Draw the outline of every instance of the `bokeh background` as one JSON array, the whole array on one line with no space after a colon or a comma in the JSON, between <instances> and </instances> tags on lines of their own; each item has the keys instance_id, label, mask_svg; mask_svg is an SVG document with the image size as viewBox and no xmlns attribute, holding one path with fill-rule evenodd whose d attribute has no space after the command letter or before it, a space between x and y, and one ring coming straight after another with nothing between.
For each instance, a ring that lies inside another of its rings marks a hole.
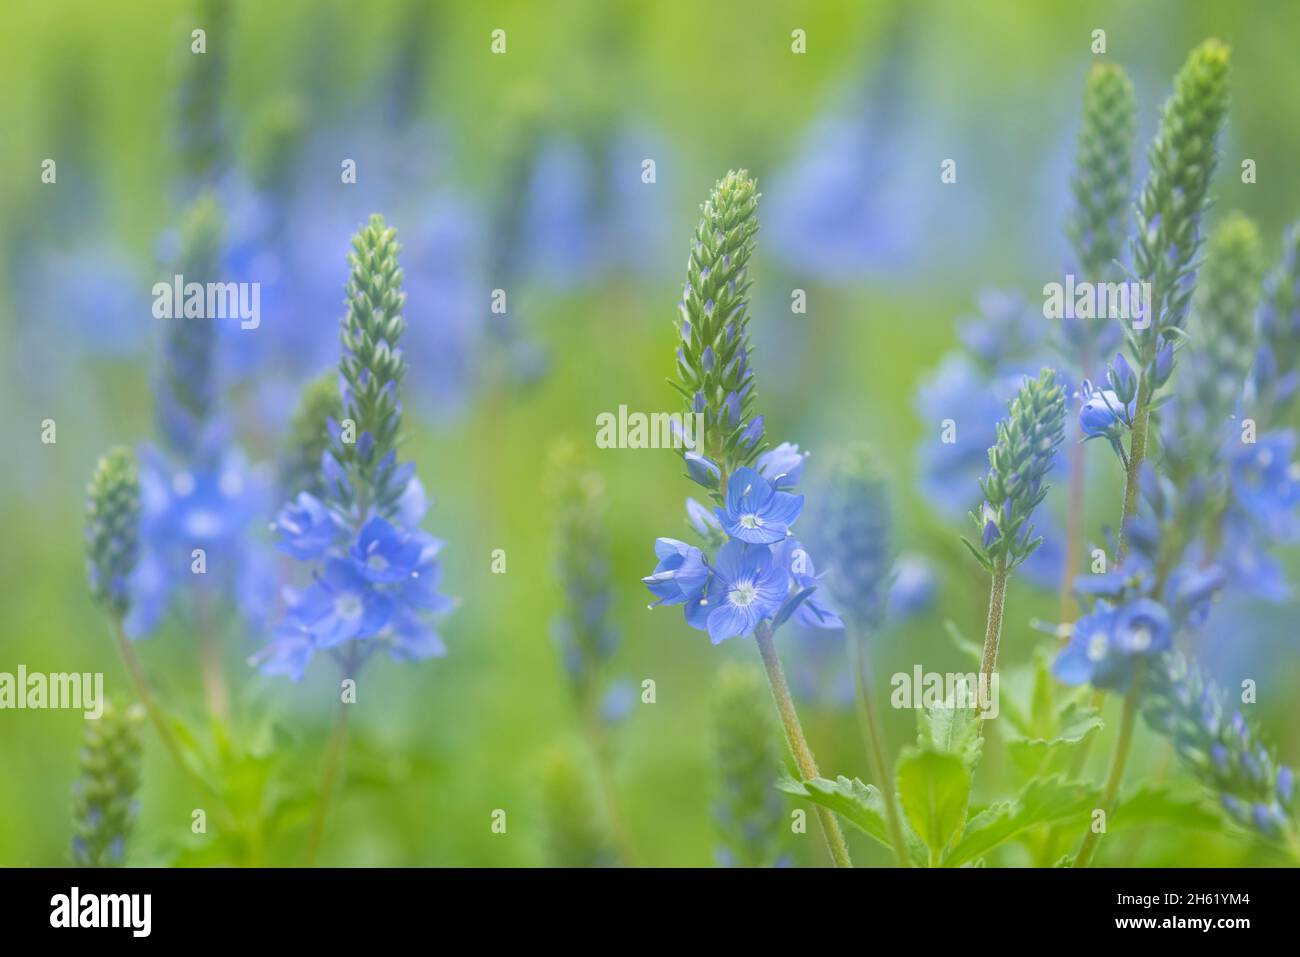
<instances>
[{"instance_id":1,"label":"bokeh background","mask_svg":"<svg viewBox=\"0 0 1300 957\"><path fill-rule=\"evenodd\" d=\"M322 864L531 865L549 861L541 782L557 748L590 760L551 631L562 602L544 468L551 445L567 437L604 482L618 647L604 679L657 685L654 705L633 701L610 729L611 781L641 864L705 866L717 861L714 688L724 661L756 662L756 649L738 639L716 649L670 610L647 611L653 537L683 534L682 501L691 490L671 452L596 449L595 416L614 409L671 410L675 306L698 206L728 168L748 168L764 193L753 299L755 362L768 435L809 448L808 494L836 448L869 442L892 477L899 548L909 559L908 589L876 646L876 672L969 670L944 624L978 635L987 582L956 539L963 527L921 474L919 448L939 430L923 392L980 309L1013 309L987 290L1035 299L1070 259L1063 229L1080 95L1096 27L1138 88L1140 144L1149 141L1176 67L1200 39L1218 35L1234 48L1233 96L1216 201L1257 218L1275 260L1283 227L1300 213L1298 7L1277 3L785 2L298 2L47 2L4 5L0 18L0 419L6 453L0 486L0 671L105 671L107 688L129 696L125 673L85 585L82 531L85 479L105 446L151 438L159 334L150 291L197 178L216 189L229 230L231 272L263 282L262 329L222 336L223 404L251 461L272 469L298 387L334 360L349 237L371 211L384 212L405 244L410 352L407 452L436 502L425 527L445 539L446 589L461 601L443 629L449 656L419 665L374 661L361 684L344 774L321 853ZM66 864L81 715L73 711L1 712L0 865ZM225 607L218 632L247 737L261 748L239 779L259 808L271 801L260 778L314 780L336 695L336 676L323 660L299 684L255 674L245 660L266 638ZM189 830L195 800L148 731L141 808L130 864L295 863L306 814L289 806L256 846L232 850ZM1300 759L1293 604L1259 605L1211 630L1206 653L1221 684L1259 681L1257 714L1284 759ZM866 775L835 641L784 630L778 640L798 686L806 728L824 772ZM1103 842L1100 863L1270 865L1281 860L1238 835L1155 825ZM189 634L176 616L137 648L170 707L199 727L202 698ZM1056 621L1057 595L1026 580L1013 585L1003 646L1008 662L1026 662L1046 638L1030 620ZM1089 540L1116 510L1118 471L1104 448L1090 445ZM1131 766L1182 783L1166 745L1143 730ZM218 86L194 87L190 31L204 26ZM789 861L822 863L815 831L785 842ZM996 746L977 779L977 800L1000 796ZM914 735L912 712L885 712L894 748ZM858 863L884 863L882 850L851 833ZM490 313L492 289L508 290L507 317ZM357 184L340 184L341 159L357 160ZM39 181L44 158L57 159L57 186ZM1240 183L1239 161L1256 160L1258 183ZM509 811L508 834L491 833L494 808ZM807 314L790 312L792 289L807 290ZM41 421L57 421L57 444L41 444ZM957 183L940 183L940 162L957 161ZM507 54L490 53L492 30L506 30ZM807 54L791 53L793 29L806 30ZM496 548L507 552L507 573L491 573ZM643 159L655 160L655 182L642 182ZM1013 848L998 863L1031 863Z\"/></svg>"}]
</instances>

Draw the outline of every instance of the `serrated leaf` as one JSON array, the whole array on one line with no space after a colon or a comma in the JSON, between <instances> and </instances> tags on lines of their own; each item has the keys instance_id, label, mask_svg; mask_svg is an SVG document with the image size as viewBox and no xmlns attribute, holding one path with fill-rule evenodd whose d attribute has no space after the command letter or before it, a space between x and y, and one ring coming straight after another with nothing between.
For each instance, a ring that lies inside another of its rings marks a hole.
<instances>
[{"instance_id":1,"label":"serrated leaf","mask_svg":"<svg viewBox=\"0 0 1300 957\"><path fill-rule=\"evenodd\" d=\"M899 759L896 771L897 788L901 805L910 824L931 852L931 859L936 860L959 832L965 821L970 788L970 775L960 757L929 750L911 750Z\"/></svg>"},{"instance_id":2,"label":"serrated leaf","mask_svg":"<svg viewBox=\"0 0 1300 957\"><path fill-rule=\"evenodd\" d=\"M1027 776L1041 772L1046 767L1055 768L1063 755L1069 752L1095 731L1104 726L1097 709L1071 702L1063 708L1057 720L1058 731L1051 738L1026 738L1007 742L1008 752L1017 769Z\"/></svg>"},{"instance_id":3,"label":"serrated leaf","mask_svg":"<svg viewBox=\"0 0 1300 957\"><path fill-rule=\"evenodd\" d=\"M801 782L789 777L778 782L777 787L784 792L810 800L834 812L885 847L893 851L888 833L883 794L873 785L869 785L856 778L850 779L840 774L835 781L823 778L816 778ZM925 847L904 821L904 834L913 863L924 864L926 857Z\"/></svg>"},{"instance_id":4,"label":"serrated leaf","mask_svg":"<svg viewBox=\"0 0 1300 957\"><path fill-rule=\"evenodd\" d=\"M1099 800L1099 788L1080 782L1067 782L1058 777L1032 780L1015 800L996 803L972 816L961 838L944 860L944 866L957 866L987 853L994 848L1034 827L1062 825L1084 820Z\"/></svg>"},{"instance_id":5,"label":"serrated leaf","mask_svg":"<svg viewBox=\"0 0 1300 957\"><path fill-rule=\"evenodd\" d=\"M978 764L982 748L982 738L979 732L979 717L976 709L956 706L957 688L941 705L924 708L918 711L918 744L922 750L930 750L959 757L968 773Z\"/></svg>"}]
</instances>

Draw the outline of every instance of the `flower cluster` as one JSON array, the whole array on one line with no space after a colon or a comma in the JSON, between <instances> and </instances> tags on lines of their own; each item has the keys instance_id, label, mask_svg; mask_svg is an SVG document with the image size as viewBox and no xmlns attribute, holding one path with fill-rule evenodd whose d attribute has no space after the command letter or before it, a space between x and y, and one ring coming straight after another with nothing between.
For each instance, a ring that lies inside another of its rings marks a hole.
<instances>
[{"instance_id":1,"label":"flower cluster","mask_svg":"<svg viewBox=\"0 0 1300 957\"><path fill-rule=\"evenodd\" d=\"M1132 158L1136 129L1134 88L1123 68L1115 64L1102 62L1092 66L1085 83L1082 124L1078 139L1075 172L1071 185L1074 204L1067 231L1083 274L1090 278L1101 278L1111 273L1123 247L1132 186Z\"/></svg>"},{"instance_id":2,"label":"flower cluster","mask_svg":"<svg viewBox=\"0 0 1300 957\"><path fill-rule=\"evenodd\" d=\"M754 378L749 362L747 265L753 252L758 194L754 182L744 171L732 171L714 187L691 245L687 280L680 309L677 391L685 398L688 412L704 414L705 434L697 449L684 452L689 477L710 491L716 505L711 514L693 499L687 502L688 519L715 554L712 559L702 549L672 538L656 539L657 568L643 580L662 605L683 605L688 624L708 632L713 643L751 634L759 623L770 619L778 626L794 614L804 623L823 628L843 627L835 612L814 594L819 583L808 553L791 534L805 498L791 491L801 476L805 455L790 442L763 452L763 416L754 414Z\"/></svg>"},{"instance_id":3,"label":"flower cluster","mask_svg":"<svg viewBox=\"0 0 1300 957\"><path fill-rule=\"evenodd\" d=\"M1076 593L1094 603L1091 610L1071 626L1069 641L1057 656L1052 669L1057 678L1069 685L1091 684L1098 688L1121 691L1128 687L1138 661L1155 659L1171 648L1176 634L1202 626L1224 581L1224 571L1218 563L1206 563L1186 552L1185 543L1171 528L1178 513L1178 491L1173 482L1146 462L1141 470L1141 506L1129 525L1131 550L1122 566L1108 572L1080 575L1074 585Z\"/></svg>"},{"instance_id":4,"label":"flower cluster","mask_svg":"<svg viewBox=\"0 0 1300 957\"><path fill-rule=\"evenodd\" d=\"M823 507L818 524L829 571L828 582L836 603L853 625L867 633L874 632L884 619L888 608L894 563L892 518L886 481L871 458L865 451L845 455L837 464L825 489Z\"/></svg>"},{"instance_id":5,"label":"flower cluster","mask_svg":"<svg viewBox=\"0 0 1300 957\"><path fill-rule=\"evenodd\" d=\"M248 623L259 628L275 597L268 558L250 535L259 517L265 514L269 503L268 481L228 440L226 423L216 411L219 392L215 327L212 321L179 318L167 321L156 383L156 415L160 444L143 444L139 453L142 508L140 521L141 559L130 581L131 611L124 624L128 635L137 640L153 633L181 594L200 592L225 596L236 604ZM222 216L213 195L204 193L189 206L182 218L175 270L195 281L206 281L217 274L222 243Z\"/></svg>"},{"instance_id":6,"label":"flower cluster","mask_svg":"<svg viewBox=\"0 0 1300 957\"><path fill-rule=\"evenodd\" d=\"M140 510L140 487L136 463L129 451L121 447L112 449L99 459L87 491L86 540L89 587L92 597L118 616L126 614L130 605L128 580L137 563L139 551L138 527Z\"/></svg>"},{"instance_id":7,"label":"flower cluster","mask_svg":"<svg viewBox=\"0 0 1300 957\"><path fill-rule=\"evenodd\" d=\"M1169 737L1185 765L1218 798L1225 811L1238 824L1272 840L1296 831L1297 796L1294 773L1290 767L1280 764L1258 740L1255 730L1240 711L1226 712L1218 689L1203 677L1200 670L1176 653L1165 656L1149 671L1144 689L1144 716L1151 725Z\"/></svg>"},{"instance_id":8,"label":"flower cluster","mask_svg":"<svg viewBox=\"0 0 1300 957\"><path fill-rule=\"evenodd\" d=\"M996 441L988 450L989 472L979 485L984 498L983 508L970 514L979 535L979 546L966 542L967 546L987 570L1013 569L1025 560L1041 543L1042 539L1033 537L1032 515L1047 493L1046 478L1055 464L1056 452L1063 439L1065 408L1064 389L1057 383L1053 369L1044 368L1036 380L1027 378L1010 406L1008 418L998 423Z\"/></svg>"},{"instance_id":9,"label":"flower cluster","mask_svg":"<svg viewBox=\"0 0 1300 957\"><path fill-rule=\"evenodd\" d=\"M137 793L140 785L141 747L139 731L144 719L143 707L136 705L125 708L106 700L99 719L86 722L85 742L80 753L80 775L73 788L74 813L73 860L78 867L119 866L125 861L126 846L138 813Z\"/></svg>"},{"instance_id":10,"label":"flower cluster","mask_svg":"<svg viewBox=\"0 0 1300 957\"><path fill-rule=\"evenodd\" d=\"M948 354L917 392L917 414L936 428L919 450L920 487L938 513L956 521L979 504L977 482L988 466L988 450L997 440L997 425L1026 376L1034 376L1052 358L1044 321L1029 308L1022 296L987 290L979 298L979 315L960 324L958 330L964 349ZM1037 517L1044 544L1030 556L1021 573L1034 583L1052 588L1059 582L1064 540L1057 517L1046 509Z\"/></svg>"},{"instance_id":11,"label":"flower cluster","mask_svg":"<svg viewBox=\"0 0 1300 957\"><path fill-rule=\"evenodd\" d=\"M1284 233L1282 259L1267 278L1257 317L1258 349L1252 369L1247 409L1260 425L1271 428L1287 418L1300 382L1300 223L1295 223Z\"/></svg>"},{"instance_id":12,"label":"flower cluster","mask_svg":"<svg viewBox=\"0 0 1300 957\"><path fill-rule=\"evenodd\" d=\"M1144 329L1130 329L1131 352L1140 360L1139 372L1145 380L1154 378L1155 357L1164 346L1172 345L1182 328L1195 285L1196 256L1201 242L1200 224L1217 161L1217 139L1226 117L1228 101L1229 50L1220 41L1210 39L1194 50L1176 77L1174 92L1164 109L1159 129L1149 153L1150 170L1136 206L1137 231L1131 245L1135 278L1152 283L1151 323Z\"/></svg>"},{"instance_id":13,"label":"flower cluster","mask_svg":"<svg viewBox=\"0 0 1300 957\"><path fill-rule=\"evenodd\" d=\"M265 673L283 673L299 681L315 652L329 651L350 673L380 647L398 660L417 660L446 652L432 621L452 605L439 591L441 543L418 527L428 506L413 465L396 462L402 410L396 392L407 366L398 342L405 326L396 233L376 214L354 239L347 311L342 321L342 421L329 420L331 441L321 460L323 497L304 491L281 510L274 524L280 550L313 566L313 581L304 589L286 589L287 612L271 643L254 658Z\"/></svg>"}]
</instances>

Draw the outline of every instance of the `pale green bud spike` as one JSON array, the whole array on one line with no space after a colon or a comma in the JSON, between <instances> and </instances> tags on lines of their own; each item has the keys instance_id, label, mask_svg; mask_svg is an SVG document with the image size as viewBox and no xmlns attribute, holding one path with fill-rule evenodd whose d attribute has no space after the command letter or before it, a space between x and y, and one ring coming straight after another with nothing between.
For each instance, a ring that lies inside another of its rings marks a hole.
<instances>
[{"instance_id":1,"label":"pale green bud spike","mask_svg":"<svg viewBox=\"0 0 1300 957\"><path fill-rule=\"evenodd\" d=\"M117 616L124 616L129 607L127 581L137 562L139 553L138 530L140 514L140 490L136 461L129 450L117 446L100 458L90 480L87 495L86 539L89 589L93 598Z\"/></svg>"},{"instance_id":2,"label":"pale green bud spike","mask_svg":"<svg viewBox=\"0 0 1300 957\"><path fill-rule=\"evenodd\" d=\"M73 809L74 831L72 853L74 863L81 867L121 866L125 860L126 848L137 814L136 799L141 777L141 747L139 733L145 714L141 705L125 707L108 700L99 719L86 721L85 742L80 753L80 774L73 790Z\"/></svg>"},{"instance_id":3,"label":"pale green bud spike","mask_svg":"<svg viewBox=\"0 0 1300 957\"><path fill-rule=\"evenodd\" d=\"M1097 63L1089 73L1084 87L1082 124L1078 140L1075 172L1071 182L1074 204L1067 231L1085 277L1090 280L1103 279L1113 271L1113 262L1120 256L1127 231L1127 216L1133 188L1133 154L1136 130L1134 88L1123 68L1109 63Z\"/></svg>"}]
</instances>

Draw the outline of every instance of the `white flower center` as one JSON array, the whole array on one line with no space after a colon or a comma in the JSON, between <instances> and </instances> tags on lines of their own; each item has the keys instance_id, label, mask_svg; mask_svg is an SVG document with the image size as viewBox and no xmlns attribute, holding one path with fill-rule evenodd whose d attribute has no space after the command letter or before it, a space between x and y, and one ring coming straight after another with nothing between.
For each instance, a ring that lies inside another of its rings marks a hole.
<instances>
[{"instance_id":1,"label":"white flower center","mask_svg":"<svg viewBox=\"0 0 1300 957\"><path fill-rule=\"evenodd\" d=\"M379 553L373 553L367 558L367 563L370 568L376 570L382 570L386 568L389 563L386 557Z\"/></svg>"},{"instance_id":2,"label":"white flower center","mask_svg":"<svg viewBox=\"0 0 1300 957\"><path fill-rule=\"evenodd\" d=\"M729 592L728 599L731 604L741 607L745 607L753 603L757 596L757 591L753 584L748 582L743 582L738 584L734 589Z\"/></svg>"},{"instance_id":3,"label":"white flower center","mask_svg":"<svg viewBox=\"0 0 1300 957\"><path fill-rule=\"evenodd\" d=\"M1096 634L1089 640L1087 648L1087 655L1088 659L1095 662L1100 661L1105 658L1108 650L1108 642L1105 634Z\"/></svg>"},{"instance_id":4,"label":"white flower center","mask_svg":"<svg viewBox=\"0 0 1300 957\"><path fill-rule=\"evenodd\" d=\"M756 529L762 527L762 521L760 517L752 512L741 516L740 521L740 525L745 528L752 529Z\"/></svg>"},{"instance_id":5,"label":"white flower center","mask_svg":"<svg viewBox=\"0 0 1300 957\"><path fill-rule=\"evenodd\" d=\"M359 597L351 592L336 597L334 601L334 611L340 618L353 619L360 616L362 609L362 603Z\"/></svg>"},{"instance_id":6,"label":"white flower center","mask_svg":"<svg viewBox=\"0 0 1300 957\"><path fill-rule=\"evenodd\" d=\"M1146 627L1141 627L1135 630L1133 637L1133 645L1136 650L1141 651L1147 650L1151 643L1152 637L1150 629Z\"/></svg>"}]
</instances>

